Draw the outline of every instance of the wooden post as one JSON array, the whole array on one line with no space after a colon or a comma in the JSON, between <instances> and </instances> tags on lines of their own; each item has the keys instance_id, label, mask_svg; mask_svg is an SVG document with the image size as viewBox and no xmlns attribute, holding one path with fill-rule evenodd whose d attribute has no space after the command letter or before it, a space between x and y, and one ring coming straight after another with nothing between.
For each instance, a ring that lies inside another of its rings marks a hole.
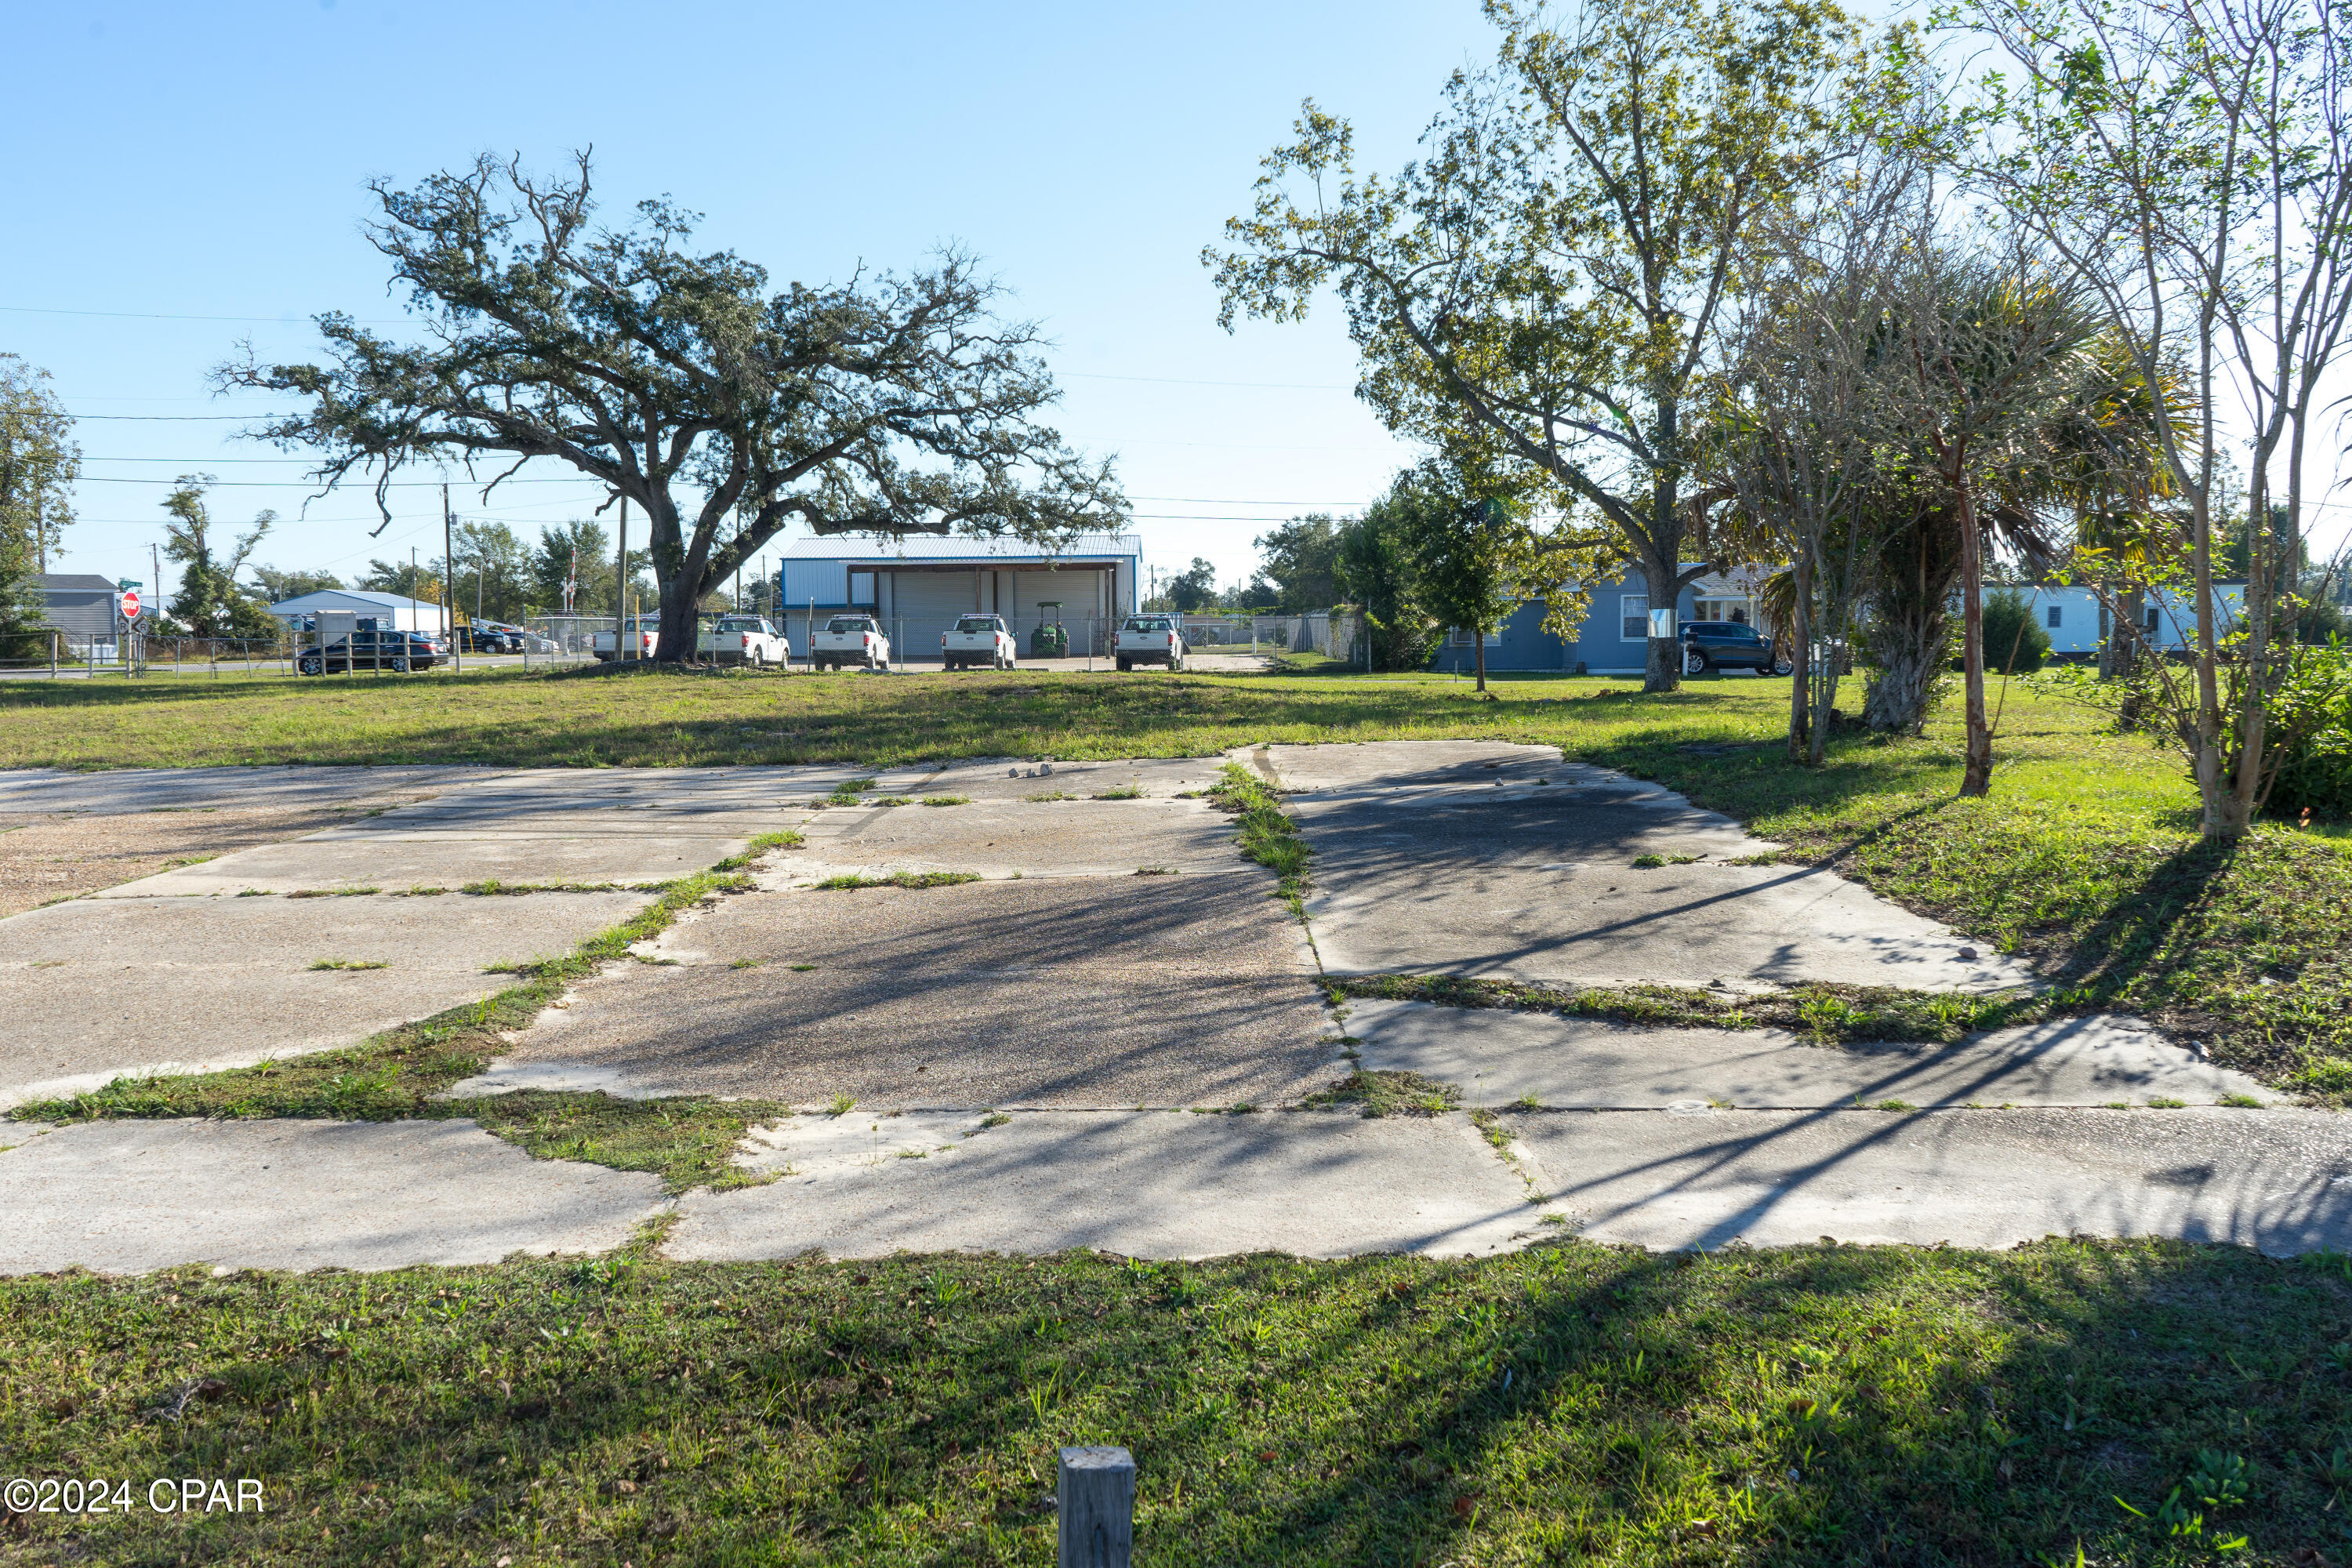
<instances>
[{"instance_id":1,"label":"wooden post","mask_svg":"<svg viewBox=\"0 0 2352 1568\"><path fill-rule=\"evenodd\" d=\"M1132 1526L1136 1470L1129 1450L1120 1447L1094 1446L1060 1448L1057 1492L1058 1532L1057 1568L1132 1568Z\"/></svg>"}]
</instances>

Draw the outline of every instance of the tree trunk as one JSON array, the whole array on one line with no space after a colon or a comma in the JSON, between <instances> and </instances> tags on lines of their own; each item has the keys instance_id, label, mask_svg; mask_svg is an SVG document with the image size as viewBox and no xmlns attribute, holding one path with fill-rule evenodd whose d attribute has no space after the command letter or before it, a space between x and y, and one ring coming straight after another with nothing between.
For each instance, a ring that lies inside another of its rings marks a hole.
<instances>
[{"instance_id":1,"label":"tree trunk","mask_svg":"<svg viewBox=\"0 0 2352 1568\"><path fill-rule=\"evenodd\" d=\"M1677 624L1667 637L1651 636L1646 642L1644 692L1670 692L1678 689L1682 672L1682 646ZM1661 607L1672 613L1678 609L1680 563L1677 550L1662 560L1654 553L1647 555L1643 563L1649 610L1654 616Z\"/></svg>"},{"instance_id":2,"label":"tree trunk","mask_svg":"<svg viewBox=\"0 0 2352 1568\"><path fill-rule=\"evenodd\" d=\"M1792 623L1788 632L1791 639L1791 676L1789 755L1792 762L1804 762L1810 757L1810 655L1812 635L1810 616L1813 564L1810 547L1801 547L1795 566Z\"/></svg>"},{"instance_id":3,"label":"tree trunk","mask_svg":"<svg viewBox=\"0 0 2352 1568\"><path fill-rule=\"evenodd\" d=\"M1474 628L1475 650L1475 660L1476 675L1475 690L1482 695L1486 691L1486 669L1485 655L1486 634L1483 629Z\"/></svg>"},{"instance_id":4,"label":"tree trunk","mask_svg":"<svg viewBox=\"0 0 2352 1568\"><path fill-rule=\"evenodd\" d=\"M1982 539L1977 526L1970 498L1964 485L1956 485L1960 537L1966 732L1964 773L1959 793L1963 797L1982 796L1989 793L1991 761L1991 739L1986 713L1982 625Z\"/></svg>"}]
</instances>

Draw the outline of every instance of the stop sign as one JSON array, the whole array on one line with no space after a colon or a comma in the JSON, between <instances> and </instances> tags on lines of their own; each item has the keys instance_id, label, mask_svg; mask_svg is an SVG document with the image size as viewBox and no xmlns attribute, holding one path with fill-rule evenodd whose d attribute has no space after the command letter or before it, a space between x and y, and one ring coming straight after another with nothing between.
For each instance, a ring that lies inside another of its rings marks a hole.
<instances>
[{"instance_id":1,"label":"stop sign","mask_svg":"<svg viewBox=\"0 0 2352 1568\"><path fill-rule=\"evenodd\" d=\"M124 591L121 596L121 613L126 620L135 620L140 614L141 605L140 596L135 590Z\"/></svg>"}]
</instances>

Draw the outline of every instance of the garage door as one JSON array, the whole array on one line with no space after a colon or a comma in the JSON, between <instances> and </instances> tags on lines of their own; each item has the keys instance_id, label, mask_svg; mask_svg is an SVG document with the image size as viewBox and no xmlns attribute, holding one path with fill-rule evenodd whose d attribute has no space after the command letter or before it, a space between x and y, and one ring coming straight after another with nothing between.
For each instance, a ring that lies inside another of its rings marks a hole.
<instances>
[{"instance_id":1,"label":"garage door","mask_svg":"<svg viewBox=\"0 0 2352 1568\"><path fill-rule=\"evenodd\" d=\"M892 574L891 618L899 648L909 658L938 658L941 636L959 616L971 613L975 606L975 574L968 572L899 572Z\"/></svg>"}]
</instances>

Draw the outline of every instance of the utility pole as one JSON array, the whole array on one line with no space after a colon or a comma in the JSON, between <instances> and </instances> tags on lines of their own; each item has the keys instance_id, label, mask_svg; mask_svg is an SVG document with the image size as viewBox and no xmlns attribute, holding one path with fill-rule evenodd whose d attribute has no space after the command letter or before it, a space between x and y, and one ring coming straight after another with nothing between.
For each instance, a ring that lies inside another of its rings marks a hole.
<instances>
[{"instance_id":1,"label":"utility pole","mask_svg":"<svg viewBox=\"0 0 2352 1568\"><path fill-rule=\"evenodd\" d=\"M616 571L616 588L615 633L614 653L616 664L623 657L623 642L626 630L627 579L627 532L628 509L626 497L622 496L619 502L618 542L618 554Z\"/></svg>"},{"instance_id":2,"label":"utility pole","mask_svg":"<svg viewBox=\"0 0 2352 1568\"><path fill-rule=\"evenodd\" d=\"M444 491L445 544L444 582L436 596L440 603L445 632L451 650L453 673L462 673L462 649L455 634L452 585L446 580L454 575L453 535L454 521L450 503L448 484L445 481L442 487Z\"/></svg>"}]
</instances>

